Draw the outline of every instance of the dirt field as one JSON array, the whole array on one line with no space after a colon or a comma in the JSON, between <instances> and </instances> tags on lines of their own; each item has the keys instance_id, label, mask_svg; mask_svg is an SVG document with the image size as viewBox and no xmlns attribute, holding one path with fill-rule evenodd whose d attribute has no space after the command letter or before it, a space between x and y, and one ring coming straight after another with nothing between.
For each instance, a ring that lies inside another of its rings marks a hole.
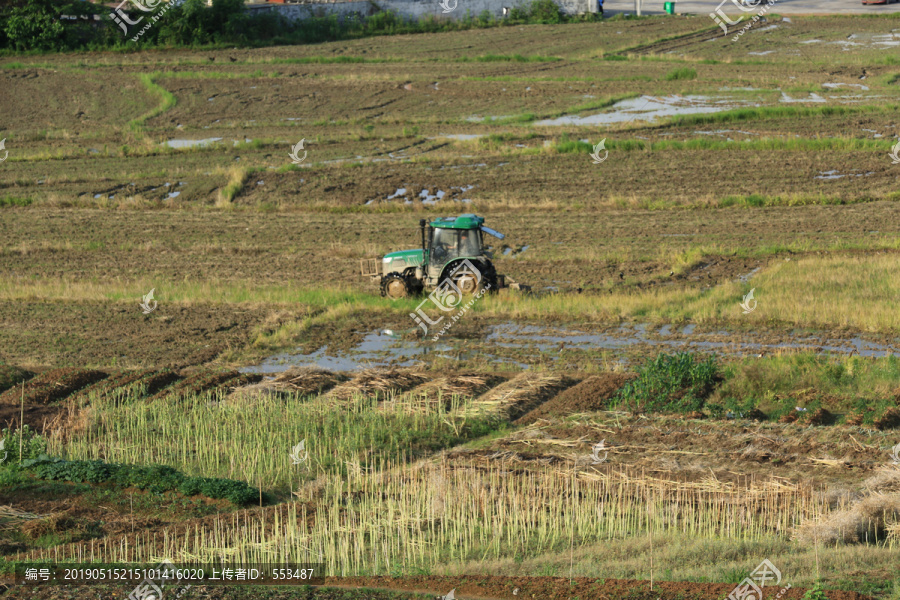
<instances>
[{"instance_id":1,"label":"dirt field","mask_svg":"<svg viewBox=\"0 0 900 600\"><path fill-rule=\"evenodd\" d=\"M310 556L325 553L331 573L402 576L329 579L327 588L284 590L196 587L191 598L382 598L455 593L461 598L723 598L766 556L790 573L789 599L822 581L831 600L896 599L896 483L890 455L897 425L898 269L897 169L890 154L900 135L896 18L798 15L767 17L733 42L705 14L382 37L304 46L25 56L0 59L0 100L7 157L0 169L0 429L29 424L62 456L130 463L164 462L192 475L233 478L273 495L242 511L210 498L36 478L0 467L0 555L6 561L57 551L66 556ZM533 287L534 294L488 296L437 343L424 340L409 316L423 299L391 302L359 275L359 259L418 246L418 220L473 211L508 236L491 247L498 271ZM721 370L701 411L625 410L616 404L647 358L679 350L719 357ZM323 369L314 380L262 378L311 364ZM60 592L12 587L3 598L56 598ZM92 598L122 597L122 588L90 588ZM307 443L308 466L293 461L300 439ZM294 165L288 152L303 139L304 160ZM19 446L12 432L4 449L15 459ZM740 308L754 289L759 308ZM151 288L159 306L140 308Z\"/></svg>"}]
</instances>

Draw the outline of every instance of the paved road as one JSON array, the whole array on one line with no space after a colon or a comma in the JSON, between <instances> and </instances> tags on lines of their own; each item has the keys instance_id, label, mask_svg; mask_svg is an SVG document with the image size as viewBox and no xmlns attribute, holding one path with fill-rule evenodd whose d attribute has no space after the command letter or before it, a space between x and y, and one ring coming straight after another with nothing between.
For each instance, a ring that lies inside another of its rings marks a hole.
<instances>
[{"instance_id":1,"label":"paved road","mask_svg":"<svg viewBox=\"0 0 900 600\"><path fill-rule=\"evenodd\" d=\"M887 5L862 5L861 0L777 0L768 12L785 15L796 14L872 14L900 12L900 2ZM676 2L676 13L708 14L716 10L722 0L685 0ZM635 13L635 0L605 0L604 9L607 14L614 14L620 12ZM643 0L642 14L662 14L664 0ZM728 16L737 16L742 12L729 0L721 7ZM755 10L748 14L756 14Z\"/></svg>"}]
</instances>

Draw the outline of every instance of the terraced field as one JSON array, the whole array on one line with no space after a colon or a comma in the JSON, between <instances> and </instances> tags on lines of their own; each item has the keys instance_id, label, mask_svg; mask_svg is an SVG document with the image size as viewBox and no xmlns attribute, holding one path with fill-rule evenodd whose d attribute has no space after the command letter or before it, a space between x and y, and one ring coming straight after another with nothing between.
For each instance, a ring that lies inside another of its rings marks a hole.
<instances>
[{"instance_id":1,"label":"terraced field","mask_svg":"<svg viewBox=\"0 0 900 600\"><path fill-rule=\"evenodd\" d=\"M155 555L212 560L226 547L229 557L254 562L275 548L280 561L303 562L320 556L331 573L383 571L399 574L393 564L469 573L510 560L520 543L536 549L526 564L545 564L546 574L591 573L599 555L610 575L598 590L642 589L656 572L657 592L712 599L728 586L729 570L762 548L782 564L794 565L793 598L803 596L801 564L818 551L834 575L831 584L846 589L841 561L891 561L893 542L862 547L829 524L857 518L864 529L866 497L849 495L834 503L822 494L837 485L858 486L862 477L870 490L889 490L898 475L883 460L891 431L851 419L843 400L791 393L774 405L761 400L754 411L727 415L719 405L735 375L709 388L673 387L662 399L675 403L699 393L701 410L679 415L651 409L622 410L653 373L558 374L538 371L503 375L476 372L434 373L405 369L369 370L350 375L304 367L265 379L225 372L117 371L56 370L23 379L0 398L8 404L23 387L30 401L46 407L38 391L59 382L82 381L50 404L61 412L56 425L34 424L28 404L25 422L43 432L48 450L75 463L100 459L106 464L166 463L181 472L248 482L261 506L252 510L185 492L134 488L115 494L115 483L55 483L57 501L41 500L42 471L23 471L0 499L10 505L3 549L8 559L33 560L51 556L80 561L88 550L107 561L142 562ZM554 579L477 579L449 573L439 579L332 579L331 585L416 590L449 583L471 595L492 588L488 597L509 598L512 588L562 591ZM706 554L738 537L747 549L707 577ZM657 541L656 570L640 560L648 534ZM400 526L407 544L390 550L379 545ZM695 559L683 563L683 532L693 531ZM813 533L840 545L828 551L808 542ZM105 512L89 508L97 494L106 494ZM304 440L306 456L298 463L292 445ZM374 554L344 552L344 547L381 548ZM588 517L598 502L605 507L600 521ZM876 368L897 368L893 359L878 359ZM576 577L579 587L599 584L595 578ZM31 531L52 531L53 541L37 536ZM226 460L221 448L242 449ZM398 510L396 517L380 520L384 510ZM845 591L830 598L863 598ZM791 406L800 403L811 408L797 413ZM579 550L570 566L568 548ZM481 505L467 501L474 490Z\"/></svg>"}]
</instances>

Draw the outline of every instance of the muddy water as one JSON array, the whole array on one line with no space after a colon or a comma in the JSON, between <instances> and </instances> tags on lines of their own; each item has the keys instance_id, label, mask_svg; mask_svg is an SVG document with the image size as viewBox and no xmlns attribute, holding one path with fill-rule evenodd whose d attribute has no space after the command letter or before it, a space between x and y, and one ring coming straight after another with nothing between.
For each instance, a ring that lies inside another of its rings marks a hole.
<instances>
[{"instance_id":1,"label":"muddy water","mask_svg":"<svg viewBox=\"0 0 900 600\"><path fill-rule=\"evenodd\" d=\"M678 96L656 97L644 95L639 97L620 101L616 103L608 110L602 113L584 117L572 116L563 116L558 118L536 121L533 125L540 126L584 125L605 125L628 122L633 120L650 121L671 116L720 112L746 106L760 106L758 104L735 98L715 98L707 96Z\"/></svg>"},{"instance_id":2,"label":"muddy water","mask_svg":"<svg viewBox=\"0 0 900 600\"><path fill-rule=\"evenodd\" d=\"M890 344L865 339L861 336L840 338L821 334L795 332L780 336L732 331L698 331L695 324L673 325L624 324L601 332L587 332L565 327L545 327L507 322L487 327L481 339L460 339L445 337L437 342L424 341L417 337L420 331L411 329L405 331L379 330L368 332L360 343L348 351L330 351L326 345L311 353L283 353L270 357L258 365L245 368L242 372L263 373L277 373L294 366L314 366L334 370L349 371L373 367L406 367L438 359L463 361L477 358L528 370L530 357L555 358L563 351L605 352L625 366L629 366L636 356L661 352L685 351L720 354L726 356L759 356L788 351L843 355L854 354L865 357L881 357L900 352L900 339Z\"/></svg>"}]
</instances>

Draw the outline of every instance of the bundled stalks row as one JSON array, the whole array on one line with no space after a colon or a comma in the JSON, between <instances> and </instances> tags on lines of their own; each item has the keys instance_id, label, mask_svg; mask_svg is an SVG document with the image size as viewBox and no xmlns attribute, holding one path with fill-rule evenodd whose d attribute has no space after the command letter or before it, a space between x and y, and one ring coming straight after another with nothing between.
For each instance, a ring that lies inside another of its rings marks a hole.
<instances>
[{"instance_id":1,"label":"bundled stalks row","mask_svg":"<svg viewBox=\"0 0 900 600\"><path fill-rule=\"evenodd\" d=\"M313 501L291 504L287 509L244 513L176 535L142 534L128 542L106 539L90 547L83 545L36 552L32 558L49 557L81 560L144 561L167 557L180 561L323 562L332 575L384 574L399 565L417 569L489 558L509 558L526 551L538 554L634 536L684 534L694 537L757 541L782 535L801 521L826 509L810 487L773 486L767 481L749 480L743 487L680 485L660 485L656 479L640 477L637 471L618 476L611 472L589 479L575 471L552 469L514 473L502 468L455 468L446 462L408 464L403 460L379 464L375 474L325 477L325 485Z\"/></svg>"},{"instance_id":2,"label":"bundled stalks row","mask_svg":"<svg viewBox=\"0 0 900 600\"><path fill-rule=\"evenodd\" d=\"M249 385L236 388L228 397L229 402L237 402L257 398L263 395L272 395L286 398L292 396L313 396L326 392L335 386L346 381L348 377L344 374L314 367L295 367L287 370L270 379Z\"/></svg>"},{"instance_id":3,"label":"bundled stalks row","mask_svg":"<svg viewBox=\"0 0 900 600\"><path fill-rule=\"evenodd\" d=\"M546 401L567 387L572 385L574 381L563 376L552 374L526 371L488 391L476 399L469 408L469 412L473 414L491 414L505 419L514 420Z\"/></svg>"},{"instance_id":4,"label":"bundled stalks row","mask_svg":"<svg viewBox=\"0 0 900 600\"><path fill-rule=\"evenodd\" d=\"M349 401L358 396L372 396L382 400L389 399L395 395L415 387L429 378L426 374L405 369L367 369L346 382L339 384L330 391L326 396L334 400Z\"/></svg>"},{"instance_id":5,"label":"bundled stalks row","mask_svg":"<svg viewBox=\"0 0 900 600\"><path fill-rule=\"evenodd\" d=\"M288 493L298 483L325 474L367 468L377 457L428 454L487 432L486 420L458 415L462 400L452 396L448 406L424 413L403 402L380 402L376 397L352 397L337 408L329 396L308 397L299 391L284 397L262 395L253 402L227 402L225 390L188 395L180 402L132 402L128 398L97 396L91 399L91 410L84 413L78 436L66 436L61 431L49 440L49 452L72 459L102 459L112 462L140 464L167 464L187 474L235 479L276 492ZM304 445L299 465L290 454L302 440Z\"/></svg>"}]
</instances>

